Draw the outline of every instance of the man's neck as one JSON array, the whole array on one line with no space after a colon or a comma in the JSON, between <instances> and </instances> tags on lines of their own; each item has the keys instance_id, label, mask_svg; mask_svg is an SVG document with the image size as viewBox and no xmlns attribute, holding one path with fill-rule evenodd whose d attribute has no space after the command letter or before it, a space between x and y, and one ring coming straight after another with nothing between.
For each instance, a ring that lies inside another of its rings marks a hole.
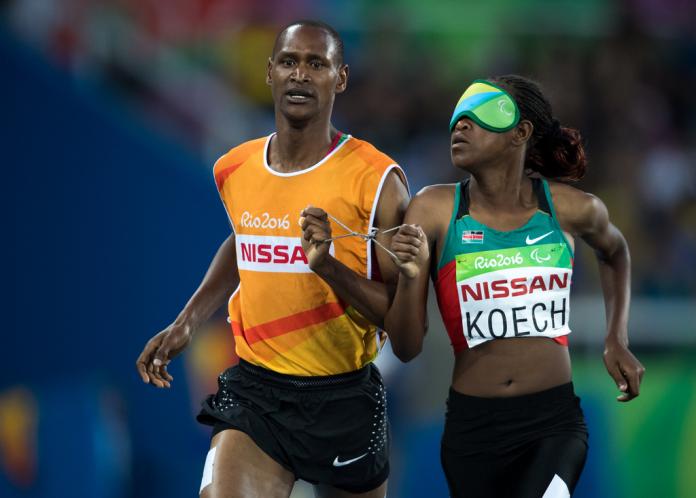
<instances>
[{"instance_id":1,"label":"man's neck","mask_svg":"<svg viewBox=\"0 0 696 498\"><path fill-rule=\"evenodd\" d=\"M323 159L329 150L333 139L338 132L327 119L303 123L291 123L282 117L276 120L277 132L271 142L269 149L269 166L276 171L286 173L301 171L314 165Z\"/></svg>"}]
</instances>

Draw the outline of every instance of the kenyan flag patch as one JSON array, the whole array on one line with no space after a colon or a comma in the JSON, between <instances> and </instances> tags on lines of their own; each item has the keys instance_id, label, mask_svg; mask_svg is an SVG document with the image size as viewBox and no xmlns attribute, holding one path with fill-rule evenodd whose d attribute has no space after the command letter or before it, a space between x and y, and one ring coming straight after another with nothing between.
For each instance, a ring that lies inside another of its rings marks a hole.
<instances>
[{"instance_id":1,"label":"kenyan flag patch","mask_svg":"<svg viewBox=\"0 0 696 498\"><path fill-rule=\"evenodd\" d=\"M484 240L484 231L475 231L465 230L462 234L462 243L467 244L483 244Z\"/></svg>"}]
</instances>

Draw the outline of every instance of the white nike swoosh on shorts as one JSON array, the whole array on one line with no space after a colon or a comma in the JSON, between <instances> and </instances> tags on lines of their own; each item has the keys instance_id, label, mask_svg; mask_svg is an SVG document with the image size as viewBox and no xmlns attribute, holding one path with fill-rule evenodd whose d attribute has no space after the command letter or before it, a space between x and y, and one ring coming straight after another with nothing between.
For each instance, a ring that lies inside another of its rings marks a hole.
<instances>
[{"instance_id":1,"label":"white nike swoosh on shorts","mask_svg":"<svg viewBox=\"0 0 696 498\"><path fill-rule=\"evenodd\" d=\"M533 244L541 240L549 235L553 233L553 231L551 231L547 233L535 238L531 239L530 238L528 234L526 238L525 241L528 246L529 245Z\"/></svg>"},{"instance_id":2,"label":"white nike swoosh on shorts","mask_svg":"<svg viewBox=\"0 0 696 498\"><path fill-rule=\"evenodd\" d=\"M365 453L353 459L343 461L339 461L339 457L337 455L333 462L333 466L335 467L339 467L348 465L363 458L369 454Z\"/></svg>"}]
</instances>

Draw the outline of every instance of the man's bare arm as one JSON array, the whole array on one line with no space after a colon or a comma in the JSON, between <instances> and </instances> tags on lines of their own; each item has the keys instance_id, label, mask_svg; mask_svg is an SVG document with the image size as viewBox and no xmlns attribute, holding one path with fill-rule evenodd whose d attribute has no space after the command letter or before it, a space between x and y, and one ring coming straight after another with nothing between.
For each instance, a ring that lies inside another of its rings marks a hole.
<instances>
[{"instance_id":1,"label":"man's bare arm","mask_svg":"<svg viewBox=\"0 0 696 498\"><path fill-rule=\"evenodd\" d=\"M217 310L222 306L239 283L239 277L236 258L234 234L231 234L220 246L209 267L201 283L173 323L150 339L136 361L136 367L143 381L158 387L169 387L173 378L167 371L167 366L171 360L187 347L198 328Z\"/></svg>"}]
</instances>

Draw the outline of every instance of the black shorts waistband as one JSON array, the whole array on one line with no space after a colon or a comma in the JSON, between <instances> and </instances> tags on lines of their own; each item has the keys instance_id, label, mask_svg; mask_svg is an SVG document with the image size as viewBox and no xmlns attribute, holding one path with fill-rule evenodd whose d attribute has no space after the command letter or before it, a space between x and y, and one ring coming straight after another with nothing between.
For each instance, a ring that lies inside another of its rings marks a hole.
<instances>
[{"instance_id":1,"label":"black shorts waistband","mask_svg":"<svg viewBox=\"0 0 696 498\"><path fill-rule=\"evenodd\" d=\"M461 393L450 388L448 402L451 408L460 409L478 409L483 408L506 409L514 409L538 405L542 405L549 402L566 399L571 400L575 398L574 387L572 381L549 389L533 393L518 396L508 397L483 397L473 396Z\"/></svg>"},{"instance_id":2,"label":"black shorts waistband","mask_svg":"<svg viewBox=\"0 0 696 498\"><path fill-rule=\"evenodd\" d=\"M354 385L358 385L368 378L371 367L371 363L358 370L350 372L333 375L323 376L298 376L283 374L252 364L240 358L239 363L240 372L260 382L280 387L302 389L315 389L339 387L346 387Z\"/></svg>"}]
</instances>

